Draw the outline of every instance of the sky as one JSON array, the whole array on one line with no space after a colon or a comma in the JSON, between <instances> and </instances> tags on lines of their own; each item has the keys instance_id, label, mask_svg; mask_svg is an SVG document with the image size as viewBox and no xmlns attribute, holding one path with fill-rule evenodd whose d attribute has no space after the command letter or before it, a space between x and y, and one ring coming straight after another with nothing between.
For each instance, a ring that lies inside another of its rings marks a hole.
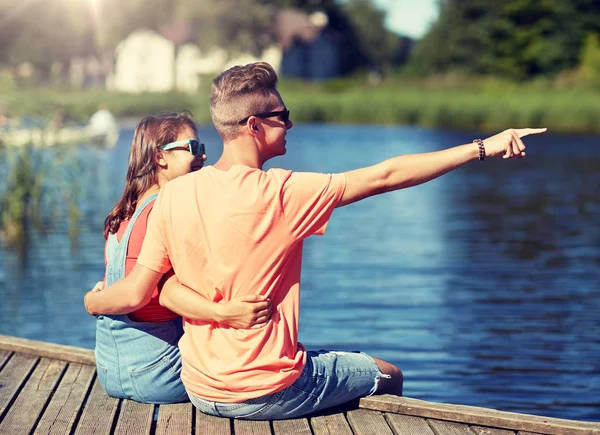
<instances>
[{"instance_id":1,"label":"sky","mask_svg":"<svg viewBox=\"0 0 600 435\"><path fill-rule=\"evenodd\" d=\"M438 14L437 0L375 0L375 2L382 10L387 11L386 24L389 29L398 33L418 39L422 37L426 32L430 24L434 22Z\"/></svg>"}]
</instances>

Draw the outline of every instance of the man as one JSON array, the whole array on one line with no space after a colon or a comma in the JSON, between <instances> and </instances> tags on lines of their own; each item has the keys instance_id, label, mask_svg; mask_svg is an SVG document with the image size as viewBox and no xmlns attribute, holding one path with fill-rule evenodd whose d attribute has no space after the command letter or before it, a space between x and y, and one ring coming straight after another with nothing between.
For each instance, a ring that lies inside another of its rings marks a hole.
<instances>
[{"instance_id":1,"label":"man","mask_svg":"<svg viewBox=\"0 0 600 435\"><path fill-rule=\"evenodd\" d=\"M183 364L182 379L193 403L203 412L219 416L253 419L277 419L298 417L370 394L402 394L402 372L391 364L360 353L340 352L307 352L298 341L299 291L303 240L312 234L323 234L334 209L374 195L424 183L471 161L495 156L520 157L524 155L522 136L546 131L542 129L508 130L485 140L432 153L395 157L374 166L340 174L296 173L281 169L261 170L265 162L286 152L286 133L293 125L281 96L276 88L277 75L270 65L261 62L229 69L213 80L210 102L212 120L224 143L222 156L215 165L169 182L156 202L138 264L128 277L103 291L88 294L85 299L89 312L122 313L142 305L163 274L172 267L181 282L214 301L227 300L244 294L270 296L273 309L271 320L257 329L237 330L218 324L185 320L185 333L180 342Z\"/></svg>"}]
</instances>

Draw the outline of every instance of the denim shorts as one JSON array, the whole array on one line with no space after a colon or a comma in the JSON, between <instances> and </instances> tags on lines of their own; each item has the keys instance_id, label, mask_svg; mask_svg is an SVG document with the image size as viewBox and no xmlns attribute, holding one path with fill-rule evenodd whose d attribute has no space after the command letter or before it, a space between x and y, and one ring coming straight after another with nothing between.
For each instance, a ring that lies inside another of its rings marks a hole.
<instances>
[{"instance_id":1,"label":"denim shorts","mask_svg":"<svg viewBox=\"0 0 600 435\"><path fill-rule=\"evenodd\" d=\"M271 420L297 418L338 405L345 403L357 398L371 395L375 393L380 378L387 376L382 374L377 365L371 357L361 352L308 351L306 365L300 377L290 386L276 393L237 403L228 403L209 401L194 396L188 392L191 402L201 411L206 414L223 417L256 420Z\"/></svg>"}]
</instances>

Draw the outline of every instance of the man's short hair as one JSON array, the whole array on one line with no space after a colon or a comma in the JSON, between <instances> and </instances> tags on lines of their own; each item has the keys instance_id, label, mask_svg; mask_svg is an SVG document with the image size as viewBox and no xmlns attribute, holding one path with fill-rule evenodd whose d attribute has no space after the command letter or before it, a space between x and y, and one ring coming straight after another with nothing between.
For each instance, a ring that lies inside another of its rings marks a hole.
<instances>
[{"instance_id":1,"label":"man's short hair","mask_svg":"<svg viewBox=\"0 0 600 435\"><path fill-rule=\"evenodd\" d=\"M264 61L240 66L235 66L223 72L213 80L210 97L210 108L212 121L223 141L232 140L238 136L240 129L239 121L251 115L270 111L274 109L278 103L275 96L278 77L272 66Z\"/></svg>"}]
</instances>

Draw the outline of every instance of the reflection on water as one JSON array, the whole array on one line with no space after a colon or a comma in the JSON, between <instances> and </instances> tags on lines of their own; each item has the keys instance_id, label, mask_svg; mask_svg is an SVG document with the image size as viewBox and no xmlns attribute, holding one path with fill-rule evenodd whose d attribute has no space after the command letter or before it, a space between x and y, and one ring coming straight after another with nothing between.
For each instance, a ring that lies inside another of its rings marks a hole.
<instances>
[{"instance_id":1,"label":"reflection on water","mask_svg":"<svg viewBox=\"0 0 600 435\"><path fill-rule=\"evenodd\" d=\"M520 161L489 161L473 163L426 185L369 199L335 211L326 236L309 239L304 254L302 305L300 339L309 348L360 349L399 365L405 373L405 395L426 400L480 406L566 418L600 421L600 231L597 218L600 214L600 150L597 137L547 135L528 140L528 157ZM84 312L81 300L84 292L103 276L102 221L121 192L131 131L126 130L117 147L109 151L86 151L78 246L71 245L63 224L48 233L33 233L25 264L9 248L0 249L0 295L0 333L93 348L94 320ZM288 153L274 164L298 170L337 172L372 164L397 154L428 151L470 141L477 134L395 127L317 126L296 126L288 133ZM216 133L207 127L200 135L209 148L209 162L213 163L220 152Z\"/></svg>"}]
</instances>

